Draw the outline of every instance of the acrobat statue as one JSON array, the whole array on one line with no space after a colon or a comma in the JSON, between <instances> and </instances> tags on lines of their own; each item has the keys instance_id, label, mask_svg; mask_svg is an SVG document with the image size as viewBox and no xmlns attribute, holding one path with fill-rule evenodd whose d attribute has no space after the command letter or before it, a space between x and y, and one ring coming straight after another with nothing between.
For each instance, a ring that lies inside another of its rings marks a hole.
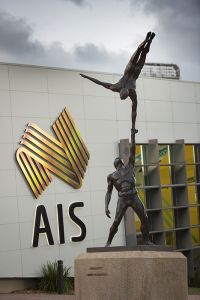
<instances>
[{"instance_id":1,"label":"acrobat statue","mask_svg":"<svg viewBox=\"0 0 200 300\"><path fill-rule=\"evenodd\" d=\"M143 238L144 244L149 245L153 245L149 238L148 219L144 206L138 195L138 193L135 187L136 183L134 171L135 159L135 130L131 129L131 143L129 160L127 165L124 165L123 161L119 158L115 158L114 164L116 171L109 175L108 174L107 180L108 184L107 191L105 198L105 211L106 215L110 218L110 212L108 208L112 193L113 187L115 187L118 192L118 199L115 217L114 221L110 229L110 231L106 245L108 247L111 243L114 236L118 232L118 227L128 207L132 207L135 212L138 216L141 222L141 227L140 227Z\"/></svg>"},{"instance_id":2,"label":"acrobat statue","mask_svg":"<svg viewBox=\"0 0 200 300\"><path fill-rule=\"evenodd\" d=\"M154 244L150 241L148 225L148 218L143 204L139 197L135 186L136 184L134 171L135 159L135 134L138 132L135 128L135 124L137 112L137 97L135 89L136 89L136 81L144 65L146 58L146 56L149 51L151 43L156 34L154 33L148 32L146 37L132 56L128 64L125 69L124 74L118 82L114 84L103 82L80 73L81 76L90 80L95 83L120 94L121 101L125 99L129 96L132 101L132 118L131 141L130 154L128 164L124 165L123 161L119 158L115 158L114 164L116 171L109 175L107 178L108 185L105 200L105 213L110 219L109 203L110 203L113 187L115 187L118 192L118 200L114 222L111 227L106 245L107 247L111 245L112 240L118 229L118 227L128 207L132 207L140 219L141 223L141 232L144 240L144 244L150 245Z\"/></svg>"},{"instance_id":3,"label":"acrobat statue","mask_svg":"<svg viewBox=\"0 0 200 300\"><path fill-rule=\"evenodd\" d=\"M86 78L95 83L104 87L104 88L112 90L114 92L118 92L120 95L121 100L124 100L129 96L132 101L132 124L135 124L136 116L137 106L137 102L136 85L136 81L140 74L143 67L145 63L147 53L149 52L151 43L154 37L155 37L155 33L148 32L146 37L145 39L139 46L129 61L125 69L124 74L120 80L116 83L115 84L103 82L89 76L83 74L79 74L83 77ZM135 125L134 126L133 128L135 129Z\"/></svg>"}]
</instances>

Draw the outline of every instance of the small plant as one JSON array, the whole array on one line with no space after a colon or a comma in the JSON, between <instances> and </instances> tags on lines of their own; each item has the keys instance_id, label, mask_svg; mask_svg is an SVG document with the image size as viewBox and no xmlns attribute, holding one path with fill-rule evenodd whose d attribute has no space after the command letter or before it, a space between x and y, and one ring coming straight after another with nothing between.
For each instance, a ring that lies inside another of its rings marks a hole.
<instances>
[{"instance_id":1,"label":"small plant","mask_svg":"<svg viewBox=\"0 0 200 300\"><path fill-rule=\"evenodd\" d=\"M52 262L47 261L47 263L42 265L42 277L39 282L39 289L43 291L50 292L57 292L57 278L58 266L56 261ZM63 273L64 289L64 293L68 294L73 287L73 285L71 279L69 276L70 274L70 268L64 267L63 268Z\"/></svg>"}]
</instances>

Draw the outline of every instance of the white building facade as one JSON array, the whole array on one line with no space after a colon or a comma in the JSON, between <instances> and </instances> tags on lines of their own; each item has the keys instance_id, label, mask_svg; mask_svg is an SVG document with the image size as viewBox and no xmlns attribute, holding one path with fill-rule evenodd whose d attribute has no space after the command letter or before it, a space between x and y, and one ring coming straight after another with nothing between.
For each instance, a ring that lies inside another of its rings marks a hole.
<instances>
[{"instance_id":1,"label":"white building facade","mask_svg":"<svg viewBox=\"0 0 200 300\"><path fill-rule=\"evenodd\" d=\"M113 162L115 157L119 156L118 145L120 139L130 138L131 118L131 99L121 101L118 94L105 89L81 77L78 70L70 70L8 64L0 64L0 199L1 203L0 216L0 278L26 278L39 277L41 273L41 266L47 261L64 260L65 265L72 268L73 276L74 258L85 251L87 247L104 246L106 242L115 212L117 198L117 194L114 190L110 206L112 220L108 219L105 214L104 202L107 185L107 175L114 171ZM28 123L35 123L52 137L56 138L51 126L65 107L67 107L90 153L90 158L81 189L75 189L52 174L53 180L39 198L35 199L17 163L15 154ZM152 139L157 139L159 143L173 143L178 139L184 139L185 143L200 143L200 83L142 77L137 81L138 111L136 128L140 131L136 137L137 144L146 143ZM38 205L44 205L46 210L54 242L54 246L48 244L45 234L40 234L38 247L33 247L32 243L36 210ZM72 202L83 202L85 206L75 209L75 215L85 224L87 232L85 239L80 242L71 242L70 237L79 235L80 229L69 217L68 208ZM80 71L105 82L117 82L121 75L114 74ZM63 212L65 243L60 244L58 229L57 204L62 204ZM113 241L113 245L125 245L125 238L123 221Z\"/></svg>"}]
</instances>

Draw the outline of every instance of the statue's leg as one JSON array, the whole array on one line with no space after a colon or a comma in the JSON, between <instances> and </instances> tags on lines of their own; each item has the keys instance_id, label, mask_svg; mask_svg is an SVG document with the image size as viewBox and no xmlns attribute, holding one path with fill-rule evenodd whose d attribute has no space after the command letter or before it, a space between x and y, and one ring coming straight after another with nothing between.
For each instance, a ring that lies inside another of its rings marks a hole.
<instances>
[{"instance_id":1,"label":"statue's leg","mask_svg":"<svg viewBox=\"0 0 200 300\"><path fill-rule=\"evenodd\" d=\"M151 32L148 32L146 37L144 41L139 45L137 49L133 54L130 59L125 69L124 74L126 73L137 64L138 64L139 59L143 50L144 50L145 46L148 42L151 37Z\"/></svg>"},{"instance_id":2,"label":"statue's leg","mask_svg":"<svg viewBox=\"0 0 200 300\"><path fill-rule=\"evenodd\" d=\"M151 36L151 32L148 32L145 39L138 47L135 53L133 54L134 60L133 60L135 64L138 63L138 60L142 52L146 47L146 46L150 40Z\"/></svg>"},{"instance_id":3,"label":"statue's leg","mask_svg":"<svg viewBox=\"0 0 200 300\"><path fill-rule=\"evenodd\" d=\"M132 207L134 211L135 211L139 218L141 222L141 227L140 227L144 242L144 244L150 245L153 244L150 240L149 234L148 223L148 218L143 204L138 195L139 194L135 194L134 197Z\"/></svg>"},{"instance_id":4,"label":"statue's leg","mask_svg":"<svg viewBox=\"0 0 200 300\"><path fill-rule=\"evenodd\" d=\"M117 233L118 229L118 227L124 215L127 208L127 206L124 202L122 198L119 198L118 201L117 205L115 218L113 223L110 229L110 230L107 242L105 246L108 247L109 247L115 234Z\"/></svg>"},{"instance_id":5,"label":"statue's leg","mask_svg":"<svg viewBox=\"0 0 200 300\"><path fill-rule=\"evenodd\" d=\"M142 49L140 53L141 53L140 56L139 61L138 59L137 66L138 64L141 68L142 69L144 65L146 60L146 56L150 49L150 46L152 41L155 36L155 33L151 33L151 34L148 40L145 44L145 45Z\"/></svg>"},{"instance_id":6,"label":"statue's leg","mask_svg":"<svg viewBox=\"0 0 200 300\"><path fill-rule=\"evenodd\" d=\"M138 49L143 50L146 44L149 40L151 38L151 34L153 33L149 32L148 32L145 39L138 47Z\"/></svg>"}]
</instances>

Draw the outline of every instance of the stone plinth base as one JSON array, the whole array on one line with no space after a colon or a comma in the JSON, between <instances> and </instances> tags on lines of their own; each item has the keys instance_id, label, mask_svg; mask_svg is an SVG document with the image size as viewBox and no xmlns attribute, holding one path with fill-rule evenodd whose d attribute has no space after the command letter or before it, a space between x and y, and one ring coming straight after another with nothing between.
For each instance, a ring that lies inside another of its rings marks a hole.
<instances>
[{"instance_id":1,"label":"stone plinth base","mask_svg":"<svg viewBox=\"0 0 200 300\"><path fill-rule=\"evenodd\" d=\"M134 300L186 300L188 292L187 289L187 274L186 259L181 253L173 252L137 251L115 252L84 253L77 257L75 261L75 292L77 300Z\"/></svg>"},{"instance_id":2,"label":"stone plinth base","mask_svg":"<svg viewBox=\"0 0 200 300\"><path fill-rule=\"evenodd\" d=\"M130 251L156 251L160 252L167 251L172 252L173 250L173 248L168 246L160 245L139 245L135 246L119 246L101 247L97 247L87 248L87 252L113 252Z\"/></svg>"}]
</instances>

